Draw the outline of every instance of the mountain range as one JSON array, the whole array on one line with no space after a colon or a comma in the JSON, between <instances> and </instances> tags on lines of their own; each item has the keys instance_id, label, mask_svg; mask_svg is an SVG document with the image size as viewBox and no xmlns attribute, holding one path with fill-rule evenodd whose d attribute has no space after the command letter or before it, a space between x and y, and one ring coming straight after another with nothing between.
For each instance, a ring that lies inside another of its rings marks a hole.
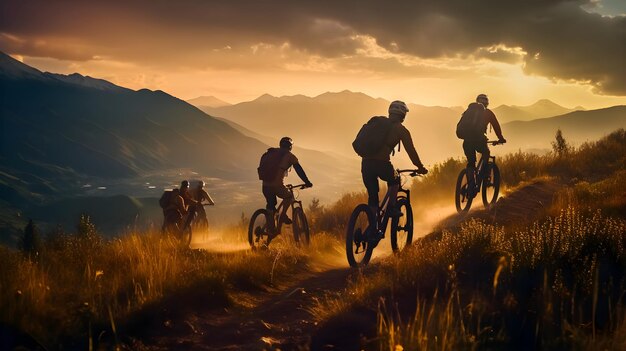
<instances>
[{"instance_id":1,"label":"mountain range","mask_svg":"<svg viewBox=\"0 0 626 351\"><path fill-rule=\"evenodd\" d=\"M351 158L355 156L351 143L362 124L375 115L386 115L389 101L381 98L373 98L361 93L343 91L325 93L315 97L309 97L301 95L277 97L266 94L252 101L214 108L199 107L204 111L244 127L256 134L277 138L284 135L293 137L297 145L341 154ZM557 129L561 128L564 134L572 144L576 145L588 140L594 140L618 128L626 128L625 115L620 107L607 110L576 111L559 105L549 100L540 100L530 106L514 106L502 105L493 109L501 124L505 136L510 142L499 150L514 151L521 149L550 149L550 143ZM463 107L444 107L409 104L409 112L404 123L412 134L418 151L424 162L432 164L450 157L462 156L461 141L455 137L455 128L462 111ZM407 155L401 152L398 161L404 165L409 165Z\"/></svg>"}]
</instances>

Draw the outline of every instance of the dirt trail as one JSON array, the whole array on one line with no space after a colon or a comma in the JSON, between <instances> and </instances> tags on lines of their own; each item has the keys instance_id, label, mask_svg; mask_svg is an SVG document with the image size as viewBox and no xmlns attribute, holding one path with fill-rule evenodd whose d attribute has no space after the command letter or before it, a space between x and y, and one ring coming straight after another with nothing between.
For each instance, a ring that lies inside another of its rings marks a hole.
<instances>
[{"instance_id":1,"label":"dirt trail","mask_svg":"<svg viewBox=\"0 0 626 351\"><path fill-rule=\"evenodd\" d=\"M356 271L348 268L346 262L345 266L328 265L324 267L318 267L318 271L308 271L294 277L291 284L262 291L243 293L235 296L236 306L230 309L200 308L170 323L180 326L176 328L162 328L143 340L142 344L152 350L243 350L280 349L284 350L307 349L312 335L318 328L312 321L310 310L315 304L316 299L322 298L329 292L341 294ZM452 230L469 218L480 218L487 221L502 224L533 220L545 213L545 209L552 203L555 192L561 187L556 183L547 180L537 181L517 189L500 200L492 211L475 210L464 216L453 215L443 220L429 237L435 239L443 229ZM483 207L475 203L476 208Z\"/></svg>"}]
</instances>

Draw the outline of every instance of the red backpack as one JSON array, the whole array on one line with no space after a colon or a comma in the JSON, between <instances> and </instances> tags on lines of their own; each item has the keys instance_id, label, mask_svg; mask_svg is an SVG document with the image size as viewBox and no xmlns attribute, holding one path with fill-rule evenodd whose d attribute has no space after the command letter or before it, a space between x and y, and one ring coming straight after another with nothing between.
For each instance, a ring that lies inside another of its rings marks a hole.
<instances>
[{"instance_id":1,"label":"red backpack","mask_svg":"<svg viewBox=\"0 0 626 351\"><path fill-rule=\"evenodd\" d=\"M271 181L275 179L281 170L279 166L281 162L287 153L287 151L279 148L270 148L261 156L260 163L258 169L258 175L260 180L267 181Z\"/></svg>"}]
</instances>

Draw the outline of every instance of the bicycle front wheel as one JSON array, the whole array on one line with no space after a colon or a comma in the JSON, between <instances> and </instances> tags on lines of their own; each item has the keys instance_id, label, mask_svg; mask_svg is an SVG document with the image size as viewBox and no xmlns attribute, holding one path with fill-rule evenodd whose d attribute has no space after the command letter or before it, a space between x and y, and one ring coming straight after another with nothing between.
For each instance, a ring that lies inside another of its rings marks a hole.
<instances>
[{"instance_id":1,"label":"bicycle front wheel","mask_svg":"<svg viewBox=\"0 0 626 351\"><path fill-rule=\"evenodd\" d=\"M483 180L482 189L482 197L483 203L486 209L490 209L494 205L497 200L499 194L500 182L500 173L498 168L495 163L491 163L487 165L488 167L486 174Z\"/></svg>"},{"instance_id":2,"label":"bicycle front wheel","mask_svg":"<svg viewBox=\"0 0 626 351\"><path fill-rule=\"evenodd\" d=\"M397 199L397 206L404 215L400 217L396 217L392 219L391 234L391 243L394 253L399 253L412 243L413 233L413 215L411 206L409 200L404 197Z\"/></svg>"},{"instance_id":3,"label":"bicycle front wheel","mask_svg":"<svg viewBox=\"0 0 626 351\"><path fill-rule=\"evenodd\" d=\"M467 169L463 169L459 174L457 180L455 192L455 205L458 213L467 212L471 206L473 199L472 189L470 189L469 182L468 173Z\"/></svg>"},{"instance_id":4,"label":"bicycle front wheel","mask_svg":"<svg viewBox=\"0 0 626 351\"><path fill-rule=\"evenodd\" d=\"M372 255L373 247L368 240L375 234L376 226L375 216L367 204L359 204L354 210L350 217L347 228L346 237L346 251L347 259L351 267L357 267L367 265Z\"/></svg>"},{"instance_id":5,"label":"bicycle front wheel","mask_svg":"<svg viewBox=\"0 0 626 351\"><path fill-rule=\"evenodd\" d=\"M260 248L265 247L269 244L270 229L270 222L271 218L268 211L265 209L257 209L253 214L250 220L248 231L248 237L249 243L252 249L256 249Z\"/></svg>"},{"instance_id":6,"label":"bicycle front wheel","mask_svg":"<svg viewBox=\"0 0 626 351\"><path fill-rule=\"evenodd\" d=\"M302 208L300 207L295 207L293 211L293 232L295 241L297 245L303 244L306 246L308 246L310 242L310 237L309 226L306 217Z\"/></svg>"},{"instance_id":7,"label":"bicycle front wheel","mask_svg":"<svg viewBox=\"0 0 626 351\"><path fill-rule=\"evenodd\" d=\"M184 227L183 228L180 233L180 241L181 245L185 248L189 248L190 246L191 241L192 237L192 228L189 224Z\"/></svg>"}]
</instances>

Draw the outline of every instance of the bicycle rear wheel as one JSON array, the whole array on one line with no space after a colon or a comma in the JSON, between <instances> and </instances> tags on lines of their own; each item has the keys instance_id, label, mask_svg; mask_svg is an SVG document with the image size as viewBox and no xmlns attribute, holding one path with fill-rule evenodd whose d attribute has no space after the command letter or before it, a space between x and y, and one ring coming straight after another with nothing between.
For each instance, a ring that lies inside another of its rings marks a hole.
<instances>
[{"instance_id":1,"label":"bicycle rear wheel","mask_svg":"<svg viewBox=\"0 0 626 351\"><path fill-rule=\"evenodd\" d=\"M374 234L373 232L376 228L376 223L374 215L367 204L359 204L354 210L350 217L347 228L346 237L346 251L347 259L351 267L357 267L367 265L372 255L373 247L368 240Z\"/></svg>"},{"instance_id":2,"label":"bicycle rear wheel","mask_svg":"<svg viewBox=\"0 0 626 351\"><path fill-rule=\"evenodd\" d=\"M295 207L293 211L293 232L295 241L297 245L303 244L306 246L308 246L310 242L310 236L308 223L302 207Z\"/></svg>"},{"instance_id":3,"label":"bicycle rear wheel","mask_svg":"<svg viewBox=\"0 0 626 351\"><path fill-rule=\"evenodd\" d=\"M459 174L456 185L455 194L455 205L458 213L467 212L471 206L473 199L473 195L469 185L469 180L468 173L467 169L463 169Z\"/></svg>"},{"instance_id":4,"label":"bicycle rear wheel","mask_svg":"<svg viewBox=\"0 0 626 351\"><path fill-rule=\"evenodd\" d=\"M260 248L265 247L269 244L270 228L270 222L271 218L268 211L265 209L257 209L253 214L250 220L248 231L248 237L249 243L252 249L256 249Z\"/></svg>"},{"instance_id":5,"label":"bicycle rear wheel","mask_svg":"<svg viewBox=\"0 0 626 351\"><path fill-rule=\"evenodd\" d=\"M409 201L406 197L402 197L397 200L397 206L403 214L403 216L394 218L392 219L391 234L391 243L394 253L400 252L412 243L413 233L413 215L411 206Z\"/></svg>"},{"instance_id":6,"label":"bicycle rear wheel","mask_svg":"<svg viewBox=\"0 0 626 351\"><path fill-rule=\"evenodd\" d=\"M488 168L483 180L482 189L482 197L483 203L486 209L490 209L494 205L498 198L500 185L500 173L498 168L495 163L486 164Z\"/></svg>"}]
</instances>

